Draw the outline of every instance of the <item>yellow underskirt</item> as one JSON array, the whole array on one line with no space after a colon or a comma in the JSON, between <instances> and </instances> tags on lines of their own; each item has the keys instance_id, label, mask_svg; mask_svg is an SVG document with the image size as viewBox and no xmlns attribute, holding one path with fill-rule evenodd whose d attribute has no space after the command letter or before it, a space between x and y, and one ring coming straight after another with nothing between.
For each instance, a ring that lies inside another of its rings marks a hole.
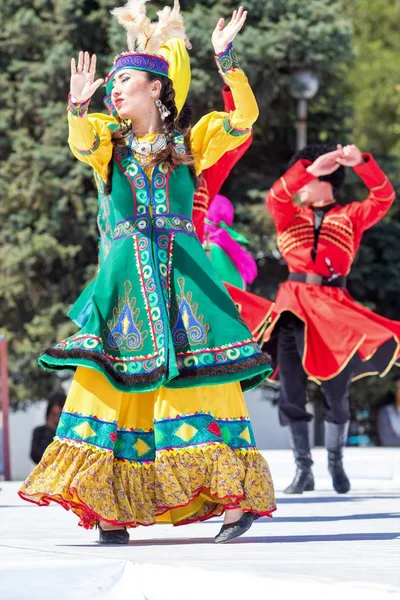
<instances>
[{"instance_id":1,"label":"yellow underskirt","mask_svg":"<svg viewBox=\"0 0 400 600\"><path fill-rule=\"evenodd\" d=\"M206 386L177 389L170 389L162 387L154 391L141 393L124 393L117 390L99 372L83 367L78 367L69 392L64 410L71 412L96 415L99 419L111 422L116 420L121 428L133 428L148 431L154 428L154 420L160 420L198 412L209 412L216 418L232 418L249 417L241 387L239 382L235 382L216 386Z\"/></svg>"},{"instance_id":2,"label":"yellow underskirt","mask_svg":"<svg viewBox=\"0 0 400 600\"><path fill-rule=\"evenodd\" d=\"M237 503L245 510L268 516L275 510L274 489L268 465L256 448L234 449L223 443L212 443L196 446L157 451L155 461L145 464L115 458L113 452L85 442L56 438L46 451L42 460L19 490L22 498L41 505L56 501L79 516L81 525L91 529L99 519L129 527L159 523L171 523L176 525L203 520L223 514L226 504ZM150 431L154 429L154 420L162 420L195 413L211 413L215 419L238 419L249 416L239 383L175 390L163 388L148 393L128 394L115 390L100 373L80 366L73 380L64 410L68 412L94 416L101 420L118 423L118 428Z\"/></svg>"}]
</instances>

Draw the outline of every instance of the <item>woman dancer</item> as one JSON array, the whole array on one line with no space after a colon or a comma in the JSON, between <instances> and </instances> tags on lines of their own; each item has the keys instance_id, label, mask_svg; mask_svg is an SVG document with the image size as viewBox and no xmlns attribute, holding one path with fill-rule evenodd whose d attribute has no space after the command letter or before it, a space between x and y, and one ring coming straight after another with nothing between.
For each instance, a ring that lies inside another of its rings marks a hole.
<instances>
[{"instance_id":1,"label":"woman dancer","mask_svg":"<svg viewBox=\"0 0 400 600\"><path fill-rule=\"evenodd\" d=\"M229 82L237 108L233 113L210 113L190 131L180 132L174 127L177 114L174 85L180 92L188 87L188 69L178 69L174 82L168 77L172 64L186 55L184 27L178 3L160 12L158 24L148 21L143 0L130 0L125 7L112 11L128 32L128 52L117 56L106 81L109 101L116 109L117 117L87 114L90 98L103 81L95 78L96 57L80 53L77 66L72 59L69 107L70 147L75 156L93 167L99 191L100 269L91 294L90 311L81 330L44 353L39 362L46 369L72 369L76 371L55 438L39 464L20 490L21 497L44 506L55 500L78 515L84 528L99 525L101 543L129 543L127 528L159 522L186 524L225 514L224 524L215 541L224 542L244 533L259 515L271 515L275 507L273 487L267 464L257 450L241 388L251 388L271 372L267 360L242 321L219 278L213 271L194 231L191 215L196 176L248 136L258 113L255 99L233 52L232 43L248 16L241 6L226 26L220 18L212 37L215 54Z\"/></svg>"}]
</instances>

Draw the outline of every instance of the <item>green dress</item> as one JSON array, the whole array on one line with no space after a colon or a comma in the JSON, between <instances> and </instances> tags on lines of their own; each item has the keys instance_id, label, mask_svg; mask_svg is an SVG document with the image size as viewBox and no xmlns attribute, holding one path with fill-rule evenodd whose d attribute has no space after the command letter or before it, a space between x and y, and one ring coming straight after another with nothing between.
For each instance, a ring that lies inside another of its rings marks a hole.
<instances>
[{"instance_id":1,"label":"green dress","mask_svg":"<svg viewBox=\"0 0 400 600\"><path fill-rule=\"evenodd\" d=\"M104 183L98 177L99 195L100 265L97 278L78 300L71 316L80 315L83 326L78 332L47 350L39 359L40 365L48 370L75 369L80 365L100 371L116 389L126 392L146 392L162 386L172 388L189 387L240 381L244 389L251 388L267 377L270 371L266 356L256 343L207 257L195 233L191 218L195 186L189 168L183 164L173 169L162 163L154 168L150 182L139 162L135 160L128 145L114 147L113 156L112 193L108 197L104 192ZM178 152L184 152L182 135L175 134L175 144Z\"/></svg>"}]
</instances>

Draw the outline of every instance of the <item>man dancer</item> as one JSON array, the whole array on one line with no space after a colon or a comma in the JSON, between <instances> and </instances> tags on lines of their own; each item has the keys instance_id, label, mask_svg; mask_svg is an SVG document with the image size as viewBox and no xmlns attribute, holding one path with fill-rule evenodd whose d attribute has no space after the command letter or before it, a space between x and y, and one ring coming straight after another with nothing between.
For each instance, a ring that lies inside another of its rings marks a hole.
<instances>
[{"instance_id":1,"label":"man dancer","mask_svg":"<svg viewBox=\"0 0 400 600\"><path fill-rule=\"evenodd\" d=\"M328 465L334 488L339 493L347 493L351 486L342 465L342 451L346 442L349 422L349 390L352 379L371 374L385 375L399 356L400 323L380 316L353 301L346 289L346 280L364 232L384 217L395 199L393 187L370 154L364 154L354 145L334 148L324 144L310 144L294 156L289 169L273 186L265 200L276 226L278 247L289 268L289 279L280 286L270 324L264 336L267 348L273 355L279 366L281 387L280 404L281 423L289 426L297 468L295 478L285 493L300 493L314 489L308 425L312 417L306 410L306 385L308 377L321 384L325 399L325 444L328 451ZM352 167L370 190L366 201L340 206L335 200L344 181L345 167ZM291 200L299 193L301 207Z\"/></svg>"}]
</instances>

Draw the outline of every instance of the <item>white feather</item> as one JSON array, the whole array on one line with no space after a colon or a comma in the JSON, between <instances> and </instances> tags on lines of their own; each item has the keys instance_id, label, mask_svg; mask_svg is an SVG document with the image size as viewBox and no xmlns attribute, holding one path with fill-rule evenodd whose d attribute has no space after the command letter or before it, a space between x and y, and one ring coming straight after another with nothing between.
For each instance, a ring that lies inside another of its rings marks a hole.
<instances>
[{"instance_id":1,"label":"white feather","mask_svg":"<svg viewBox=\"0 0 400 600\"><path fill-rule=\"evenodd\" d=\"M129 51L144 51L150 54L156 54L162 45L172 38L176 38L185 39L186 35L184 25L184 21L180 11L179 0L174 0L174 4L173 8L165 7L157 13L158 19L157 23L152 23L146 14L146 9L145 5L148 0L128 0L124 7L113 9L111 12L117 19L120 24L126 29L128 46Z\"/></svg>"},{"instance_id":2,"label":"white feather","mask_svg":"<svg viewBox=\"0 0 400 600\"><path fill-rule=\"evenodd\" d=\"M148 0L130 0L122 7L113 9L111 12L117 19L120 24L127 30L127 41L128 49L133 52L137 50L143 50L140 46L139 40L142 40L144 32L148 32L150 36L152 23L146 14L146 9L145 5Z\"/></svg>"}]
</instances>

